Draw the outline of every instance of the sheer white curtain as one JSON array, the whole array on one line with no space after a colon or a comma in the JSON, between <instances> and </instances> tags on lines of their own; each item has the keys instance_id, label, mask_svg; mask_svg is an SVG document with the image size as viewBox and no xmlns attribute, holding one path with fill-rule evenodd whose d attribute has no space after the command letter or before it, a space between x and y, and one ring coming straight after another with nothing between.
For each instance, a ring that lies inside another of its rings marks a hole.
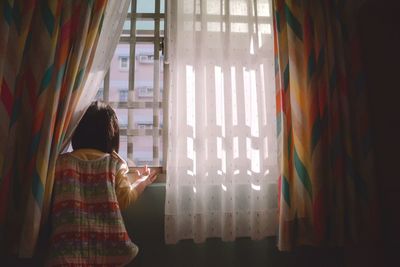
<instances>
[{"instance_id":1,"label":"sheer white curtain","mask_svg":"<svg viewBox=\"0 0 400 267\"><path fill-rule=\"evenodd\" d=\"M170 85L167 110L168 122L167 182L166 189L165 222L165 237L167 243L174 243L183 239L192 239L196 242L201 242L210 237L219 237L225 240L233 240L237 237L247 236L256 239L275 234L277 226L277 182L278 174L276 150L275 88L273 51L272 10L270 0L178 0L169 2L168 11L168 39Z\"/></svg>"},{"instance_id":2,"label":"sheer white curtain","mask_svg":"<svg viewBox=\"0 0 400 267\"><path fill-rule=\"evenodd\" d=\"M108 70L122 31L124 23L127 17L128 10L131 0L109 0L106 8L102 27L92 65L85 83L83 92L78 102L73 115L71 123L68 128L66 135L67 136L65 146L67 145L70 140L71 135L87 108L93 100L105 75Z\"/></svg>"}]
</instances>

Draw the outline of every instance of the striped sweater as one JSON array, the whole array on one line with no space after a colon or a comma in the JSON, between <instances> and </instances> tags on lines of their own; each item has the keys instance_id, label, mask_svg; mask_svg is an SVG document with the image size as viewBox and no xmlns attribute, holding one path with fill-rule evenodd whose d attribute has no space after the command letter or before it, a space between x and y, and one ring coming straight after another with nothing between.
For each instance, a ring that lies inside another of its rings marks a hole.
<instances>
[{"instance_id":1,"label":"striped sweater","mask_svg":"<svg viewBox=\"0 0 400 267\"><path fill-rule=\"evenodd\" d=\"M120 210L121 203L123 208L136 199L136 194L130 183L126 174L128 170L126 163L116 153L108 154L93 149L83 149L61 155L57 162L54 184L51 217L52 232L50 240L50 250L47 265L52 266L122 266L128 263L136 256L138 249L136 245L132 243L127 233Z\"/></svg>"}]
</instances>

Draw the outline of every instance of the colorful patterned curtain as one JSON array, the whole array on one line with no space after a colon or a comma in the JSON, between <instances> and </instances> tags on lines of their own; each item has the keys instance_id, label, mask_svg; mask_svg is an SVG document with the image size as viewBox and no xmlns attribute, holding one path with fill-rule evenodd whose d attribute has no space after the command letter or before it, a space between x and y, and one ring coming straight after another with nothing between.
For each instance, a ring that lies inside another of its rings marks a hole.
<instances>
[{"instance_id":1,"label":"colorful patterned curtain","mask_svg":"<svg viewBox=\"0 0 400 267\"><path fill-rule=\"evenodd\" d=\"M277 109L280 171L279 228L278 247L282 250L289 250L300 244L323 245L342 245L359 241L366 237L371 237L377 217L373 178L373 171L370 130L368 123L367 101L358 40L356 33L355 13L357 1L344 1L332 0L322 1L292 0L274 0L274 27L276 63Z\"/></svg>"},{"instance_id":2,"label":"colorful patterned curtain","mask_svg":"<svg viewBox=\"0 0 400 267\"><path fill-rule=\"evenodd\" d=\"M39 1L31 0L5 0L0 3L0 158L0 235L2 254L6 250L23 257L29 257L33 254L41 223L46 219L51 193L55 161L61 149L67 128L76 105L82 94L82 88L91 65L99 36L107 0L86 1L48 0Z\"/></svg>"}]
</instances>

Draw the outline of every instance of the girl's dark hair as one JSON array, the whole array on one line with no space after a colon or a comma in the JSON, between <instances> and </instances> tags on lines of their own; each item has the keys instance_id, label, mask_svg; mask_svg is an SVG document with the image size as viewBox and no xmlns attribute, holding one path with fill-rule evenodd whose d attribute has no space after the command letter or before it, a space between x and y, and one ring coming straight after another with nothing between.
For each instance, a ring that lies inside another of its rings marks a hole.
<instances>
[{"instance_id":1,"label":"girl's dark hair","mask_svg":"<svg viewBox=\"0 0 400 267\"><path fill-rule=\"evenodd\" d=\"M119 147L119 129L117 116L114 111L110 106L95 100L95 102L90 105L78 125L72 137L72 146L74 150L78 149L87 148L96 149L106 153L112 153L113 150L118 153Z\"/></svg>"}]
</instances>

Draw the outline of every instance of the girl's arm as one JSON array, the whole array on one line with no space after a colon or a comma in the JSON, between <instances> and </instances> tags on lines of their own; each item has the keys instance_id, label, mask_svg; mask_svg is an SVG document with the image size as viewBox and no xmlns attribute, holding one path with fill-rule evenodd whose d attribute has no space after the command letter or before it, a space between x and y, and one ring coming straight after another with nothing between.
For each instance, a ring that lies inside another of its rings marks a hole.
<instances>
[{"instance_id":1,"label":"girl's arm","mask_svg":"<svg viewBox=\"0 0 400 267\"><path fill-rule=\"evenodd\" d=\"M152 183L156 179L157 175L156 171L150 171L146 166L142 172L138 171L137 173L134 173L135 178L139 178L132 183L129 181L129 177L127 175L128 169L118 172L116 179L116 193L120 208L124 209L136 200L148 185Z\"/></svg>"}]
</instances>

